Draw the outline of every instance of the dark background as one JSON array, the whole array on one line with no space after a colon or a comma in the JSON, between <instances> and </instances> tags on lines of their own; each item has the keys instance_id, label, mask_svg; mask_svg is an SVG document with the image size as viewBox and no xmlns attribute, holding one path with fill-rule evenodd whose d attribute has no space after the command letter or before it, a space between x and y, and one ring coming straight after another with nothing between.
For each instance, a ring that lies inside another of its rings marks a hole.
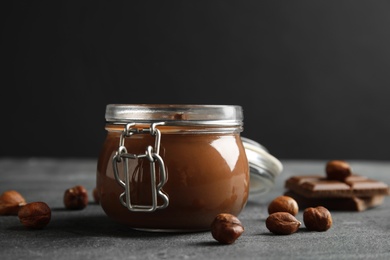
<instances>
[{"instance_id":1,"label":"dark background","mask_svg":"<svg viewBox=\"0 0 390 260\"><path fill-rule=\"evenodd\" d=\"M281 159L360 159L389 160L390 106L390 1L249 1L13 1L1 4L1 44L0 49L1 71L1 133L0 156L45 157L97 157L105 136L104 123L105 106L110 103L181 103L242 105L244 112L244 136L254 139L268 148L272 154Z\"/></svg>"}]
</instances>

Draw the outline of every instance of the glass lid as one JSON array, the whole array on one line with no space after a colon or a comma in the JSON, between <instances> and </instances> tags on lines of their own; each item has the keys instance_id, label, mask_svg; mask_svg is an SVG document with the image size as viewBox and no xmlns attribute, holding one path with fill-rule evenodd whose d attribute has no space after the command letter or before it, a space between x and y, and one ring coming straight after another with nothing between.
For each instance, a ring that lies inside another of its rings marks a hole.
<instances>
[{"instance_id":1,"label":"glass lid","mask_svg":"<svg viewBox=\"0 0 390 260\"><path fill-rule=\"evenodd\" d=\"M214 122L219 124L235 126L242 125L243 117L242 107L235 105L206 105L184 104L110 104L106 106L106 111L105 118L107 122L119 122L156 121L177 121L210 124Z\"/></svg>"}]
</instances>

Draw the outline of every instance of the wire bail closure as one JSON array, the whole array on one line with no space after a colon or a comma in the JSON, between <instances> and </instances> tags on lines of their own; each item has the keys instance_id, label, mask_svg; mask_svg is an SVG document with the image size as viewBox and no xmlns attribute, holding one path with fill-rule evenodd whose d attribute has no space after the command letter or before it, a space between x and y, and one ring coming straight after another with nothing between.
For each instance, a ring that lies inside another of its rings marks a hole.
<instances>
[{"instance_id":1,"label":"wire bail closure","mask_svg":"<svg viewBox=\"0 0 390 260\"><path fill-rule=\"evenodd\" d=\"M120 194L119 199L120 203L130 211L139 212L152 212L157 210L166 208L169 204L169 199L162 189L167 181L167 174L165 168L164 162L159 153L160 149L161 133L157 126L165 125L165 122L151 123L149 128L137 128L135 123L127 123L121 134L119 142L119 147L112 160L115 179L125 190L124 192ZM149 160L150 166L152 201L152 205L134 205L131 203L130 174L128 170L128 159L140 159L145 158ZM128 152L125 146L125 139L130 137L135 134L141 134L144 133L149 133L155 137L155 142L154 147L150 145L147 146L144 154L132 154ZM118 164L123 163L124 180L120 179ZM156 173L156 162L159 169L159 181L156 185L157 178ZM158 196L162 199L163 203L158 206Z\"/></svg>"}]
</instances>

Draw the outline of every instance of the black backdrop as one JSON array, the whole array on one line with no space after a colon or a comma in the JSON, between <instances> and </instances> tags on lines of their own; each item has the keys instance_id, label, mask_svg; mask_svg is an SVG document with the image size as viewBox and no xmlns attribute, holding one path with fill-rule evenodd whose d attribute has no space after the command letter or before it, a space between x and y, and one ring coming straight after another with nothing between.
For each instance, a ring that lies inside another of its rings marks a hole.
<instances>
[{"instance_id":1,"label":"black backdrop","mask_svg":"<svg viewBox=\"0 0 390 260\"><path fill-rule=\"evenodd\" d=\"M47 157L97 157L105 135L104 126L105 106L110 103L181 103L242 105L244 112L244 135L261 143L278 158L327 159L362 159L389 160L390 106L390 1L93 1L86 1L13 1L1 5L1 121L1 133L0 156Z\"/></svg>"}]
</instances>

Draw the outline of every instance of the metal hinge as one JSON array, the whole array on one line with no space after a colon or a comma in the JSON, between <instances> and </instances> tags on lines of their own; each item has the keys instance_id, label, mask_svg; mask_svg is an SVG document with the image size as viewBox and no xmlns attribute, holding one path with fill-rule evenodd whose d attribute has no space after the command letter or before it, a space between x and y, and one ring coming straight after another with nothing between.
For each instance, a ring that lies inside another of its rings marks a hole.
<instances>
[{"instance_id":1,"label":"metal hinge","mask_svg":"<svg viewBox=\"0 0 390 260\"><path fill-rule=\"evenodd\" d=\"M156 123L152 123L149 128L137 128L135 123L127 123L120 137L118 150L113 157L113 168L116 181L126 190L120 194L119 199L121 204L131 211L142 212L152 212L158 209L163 209L167 207L169 203L169 199L166 193L161 189L167 181L167 175L164 162L159 153L160 149L161 133L157 126L164 125L164 122L160 122ZM144 158L148 159L150 164L152 205L135 205L131 203L130 175L128 167L128 160L137 159L141 159ZM155 142L154 147L150 145L147 146L144 154L134 154L128 153L125 144L125 139L130 138L133 134L149 133L155 137ZM123 165L124 180L120 179L118 164L122 163ZM159 168L159 176L156 175L156 163ZM158 206L158 197L160 197L163 203Z\"/></svg>"}]
</instances>

